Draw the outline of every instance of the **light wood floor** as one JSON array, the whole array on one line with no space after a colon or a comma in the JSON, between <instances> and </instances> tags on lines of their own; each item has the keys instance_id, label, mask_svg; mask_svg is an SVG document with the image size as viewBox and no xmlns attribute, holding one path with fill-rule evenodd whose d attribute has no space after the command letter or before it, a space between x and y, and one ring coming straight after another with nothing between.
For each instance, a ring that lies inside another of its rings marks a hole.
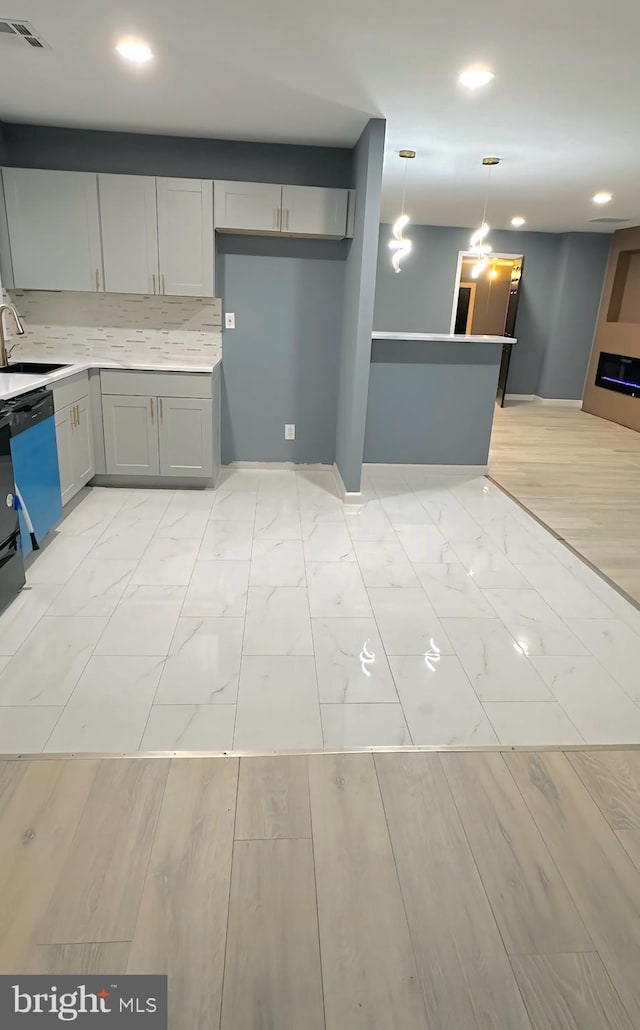
<instances>
[{"instance_id":1,"label":"light wood floor","mask_svg":"<svg viewBox=\"0 0 640 1030\"><path fill-rule=\"evenodd\" d=\"M640 750L590 751L346 754L250 758L16 759L0 763L0 973L168 973L171 1030L605 1030L630 1030L640 1024Z\"/></svg>"},{"instance_id":2,"label":"light wood floor","mask_svg":"<svg viewBox=\"0 0 640 1030\"><path fill-rule=\"evenodd\" d=\"M640 434L574 408L521 402L496 410L489 465L492 478L631 597L640 603Z\"/></svg>"}]
</instances>

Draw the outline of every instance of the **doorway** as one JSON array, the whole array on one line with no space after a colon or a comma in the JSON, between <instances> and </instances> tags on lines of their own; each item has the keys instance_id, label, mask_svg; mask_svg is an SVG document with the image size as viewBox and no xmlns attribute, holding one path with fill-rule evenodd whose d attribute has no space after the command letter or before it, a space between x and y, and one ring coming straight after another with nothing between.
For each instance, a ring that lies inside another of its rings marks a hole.
<instances>
[{"instance_id":1,"label":"doorway","mask_svg":"<svg viewBox=\"0 0 640 1030\"><path fill-rule=\"evenodd\" d=\"M516 320L522 279L523 255L499 253L487 255L487 260L480 263L477 255L462 250L458 256L450 332L454 335L486 335L502 337L515 337ZM504 405L512 349L512 345L504 343L498 382L497 397L499 405Z\"/></svg>"}]
</instances>

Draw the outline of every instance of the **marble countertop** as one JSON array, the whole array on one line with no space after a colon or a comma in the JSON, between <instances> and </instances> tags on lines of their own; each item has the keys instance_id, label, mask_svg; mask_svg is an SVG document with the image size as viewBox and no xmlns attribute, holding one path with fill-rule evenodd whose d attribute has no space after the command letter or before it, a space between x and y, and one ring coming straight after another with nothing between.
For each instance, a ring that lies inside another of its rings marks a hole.
<instances>
[{"instance_id":1,"label":"marble countertop","mask_svg":"<svg viewBox=\"0 0 640 1030\"><path fill-rule=\"evenodd\" d=\"M116 360L105 358L88 358L66 364L64 368L45 374L0 373L0 400L13 398L29 391L53 385L75 374L92 369L103 369L199 373L210 374L221 361L221 357L208 361L195 357L184 361L155 361L151 360L129 361ZM21 355L16 360L34 361L41 360L40 356L36 357ZM56 359L47 354L46 362L51 363Z\"/></svg>"},{"instance_id":2,"label":"marble countertop","mask_svg":"<svg viewBox=\"0 0 640 1030\"><path fill-rule=\"evenodd\" d=\"M403 332L373 331L372 340L387 340L410 341L467 343L479 343L516 344L518 339L511 337L484 335L469 335L438 333L425 333Z\"/></svg>"}]
</instances>

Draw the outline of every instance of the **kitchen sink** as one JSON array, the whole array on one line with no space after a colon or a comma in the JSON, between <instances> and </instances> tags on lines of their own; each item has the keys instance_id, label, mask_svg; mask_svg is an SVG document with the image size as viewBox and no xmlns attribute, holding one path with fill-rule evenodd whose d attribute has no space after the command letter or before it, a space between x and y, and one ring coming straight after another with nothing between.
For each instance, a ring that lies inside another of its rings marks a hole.
<instances>
[{"instance_id":1,"label":"kitchen sink","mask_svg":"<svg viewBox=\"0 0 640 1030\"><path fill-rule=\"evenodd\" d=\"M13 362L6 366L0 366L0 374L12 373L23 374L46 374L63 368L70 367L66 363L52 363L31 361Z\"/></svg>"}]
</instances>

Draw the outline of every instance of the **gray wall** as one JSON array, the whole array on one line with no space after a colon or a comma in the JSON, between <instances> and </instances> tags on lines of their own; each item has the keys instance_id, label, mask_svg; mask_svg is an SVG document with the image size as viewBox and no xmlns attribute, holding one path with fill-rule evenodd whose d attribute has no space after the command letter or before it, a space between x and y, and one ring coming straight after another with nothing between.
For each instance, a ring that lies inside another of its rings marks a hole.
<instances>
[{"instance_id":1,"label":"gray wall","mask_svg":"<svg viewBox=\"0 0 640 1030\"><path fill-rule=\"evenodd\" d=\"M557 288L550 345L544 352L536 393L545 397L582 398L585 378L590 358L611 240L611 236L571 233L564 236L561 243L557 282Z\"/></svg>"},{"instance_id":2,"label":"gray wall","mask_svg":"<svg viewBox=\"0 0 640 1030\"><path fill-rule=\"evenodd\" d=\"M49 127L4 123L4 137L7 151L3 162L12 166L186 177L215 178L335 187L351 187L353 151L349 149L260 143Z\"/></svg>"},{"instance_id":3,"label":"gray wall","mask_svg":"<svg viewBox=\"0 0 640 1030\"><path fill-rule=\"evenodd\" d=\"M494 251L524 255L522 289L516 331L519 343L514 347L507 392L553 397L581 398L611 237L598 234L558 234L515 231L491 231L491 241ZM389 258L390 225L382 225L380 235L374 325L379 330L449 332L458 252L468 248L471 229L412 225L406 234L413 240L413 249L398 276L393 272ZM571 238L571 262L563 261L565 242ZM542 373L547 364L554 375ZM569 271L570 265L580 270L575 274ZM559 308L557 298L561 294L563 302Z\"/></svg>"},{"instance_id":4,"label":"gray wall","mask_svg":"<svg viewBox=\"0 0 640 1030\"><path fill-rule=\"evenodd\" d=\"M460 465L483 465L487 463L502 346L498 345L469 343L429 343L402 341L373 341L364 455L365 462Z\"/></svg>"},{"instance_id":5,"label":"gray wall","mask_svg":"<svg viewBox=\"0 0 640 1030\"><path fill-rule=\"evenodd\" d=\"M385 120L372 118L360 138L354 154L354 183L356 190L356 204L354 234L346 264L344 290L344 309L339 372L336 437L336 462L347 492L359 492L360 488L366 420L374 305L385 131Z\"/></svg>"},{"instance_id":6,"label":"gray wall","mask_svg":"<svg viewBox=\"0 0 640 1030\"><path fill-rule=\"evenodd\" d=\"M285 240L224 235L218 238L217 278L226 311L236 312L236 330L225 332L222 389L222 461L227 464L234 460L255 461L334 462L335 455L336 406L346 245L327 241ZM296 441L284 440L284 424L292 422L297 426Z\"/></svg>"}]
</instances>

